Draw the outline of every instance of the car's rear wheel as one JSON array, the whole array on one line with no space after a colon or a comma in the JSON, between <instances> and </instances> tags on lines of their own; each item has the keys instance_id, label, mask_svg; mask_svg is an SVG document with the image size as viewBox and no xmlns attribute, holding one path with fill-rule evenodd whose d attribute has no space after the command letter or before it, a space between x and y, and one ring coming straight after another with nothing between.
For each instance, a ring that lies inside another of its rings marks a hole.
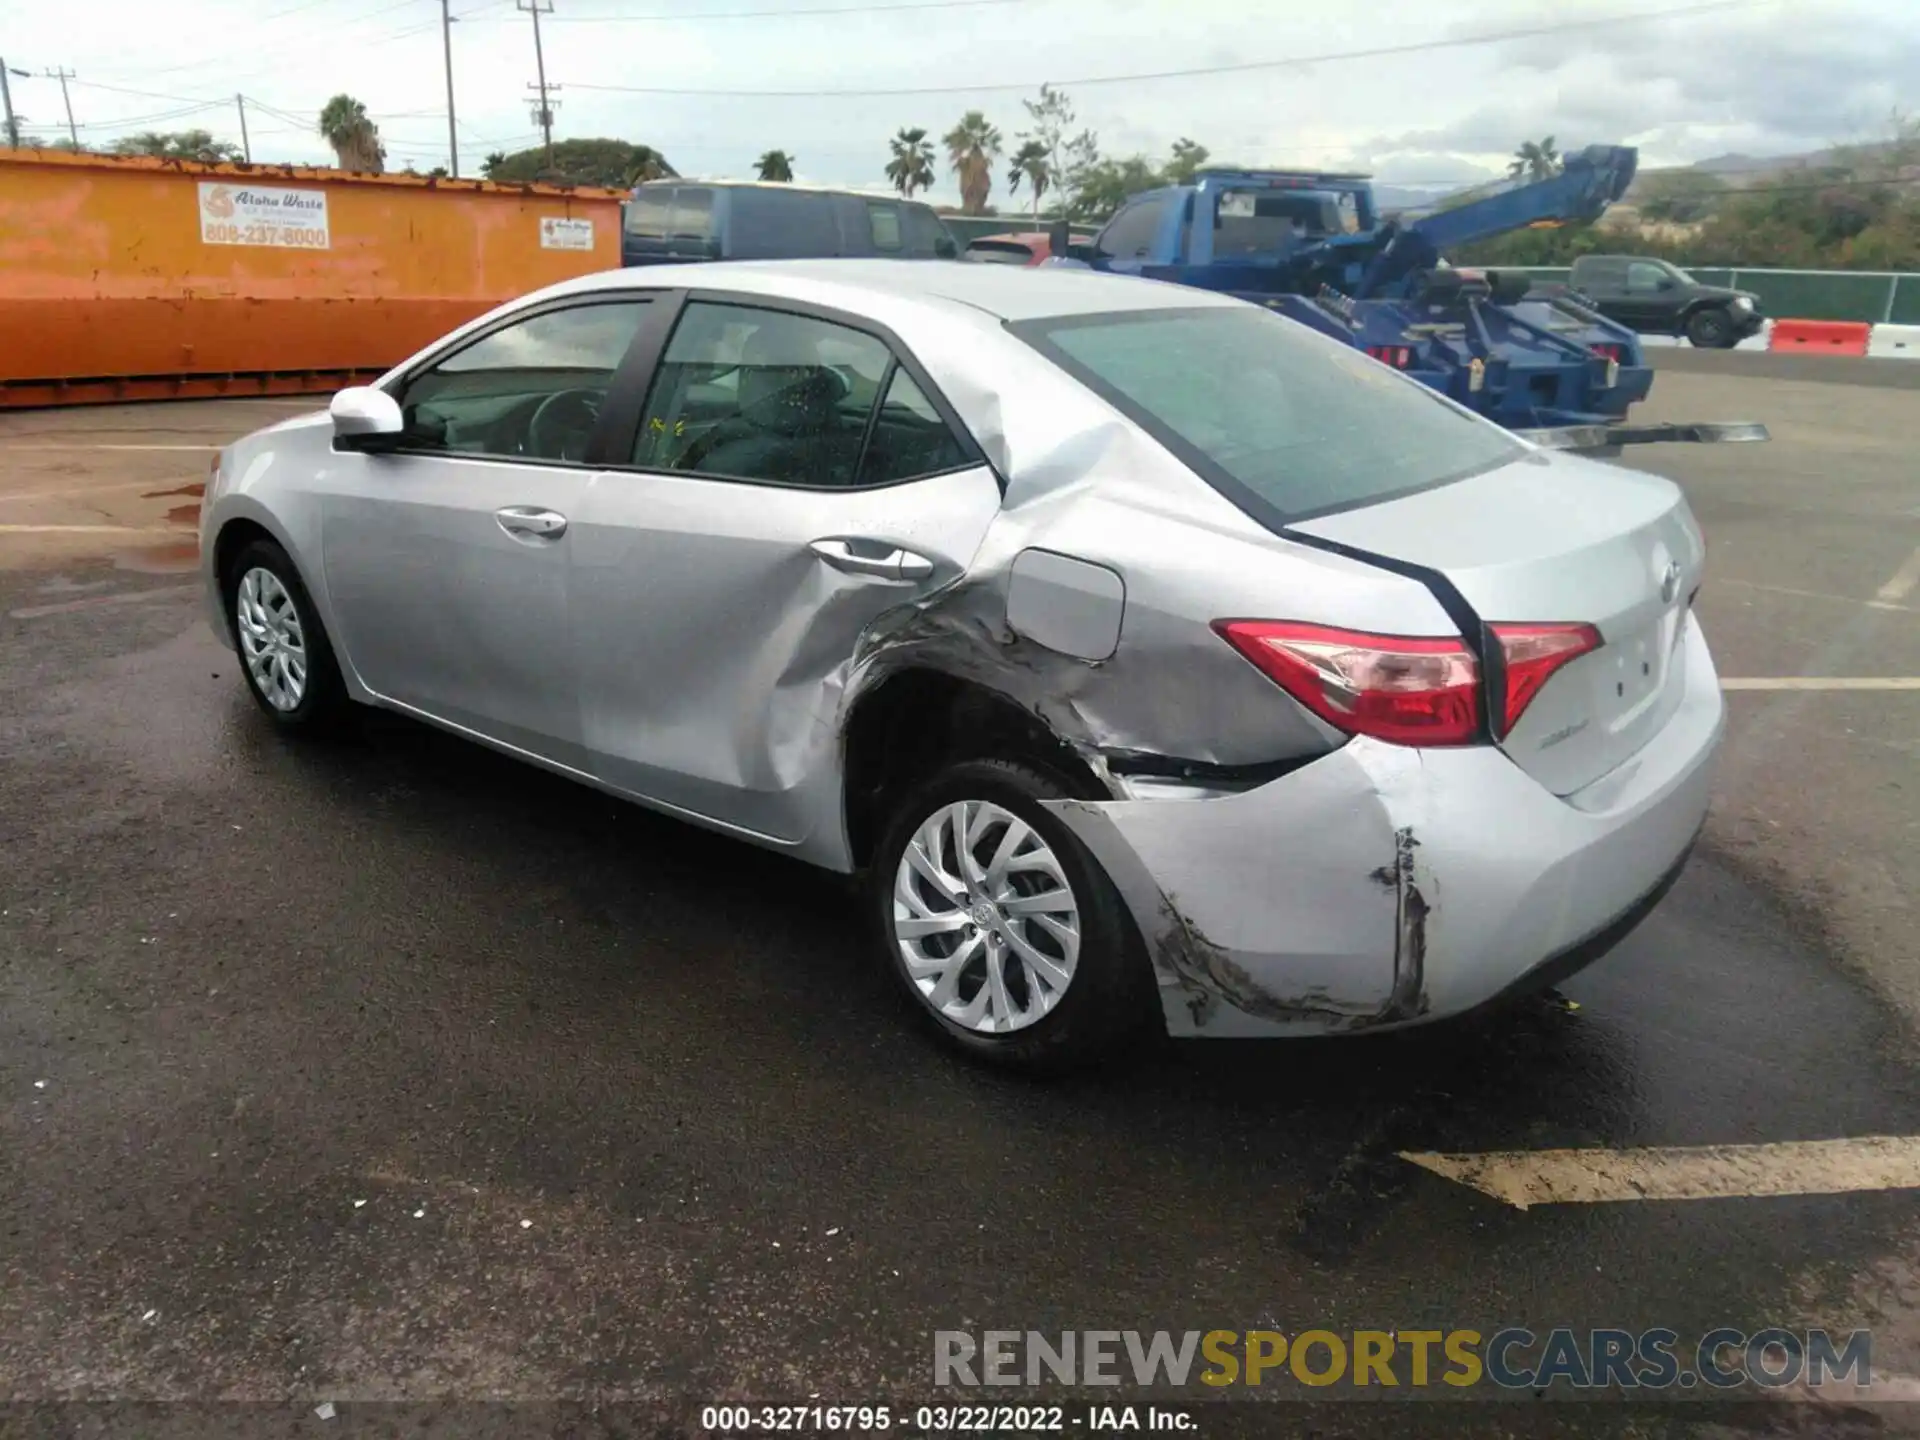
<instances>
[{"instance_id":1,"label":"car's rear wheel","mask_svg":"<svg viewBox=\"0 0 1920 1440\"><path fill-rule=\"evenodd\" d=\"M1090 852L1042 802L1074 797L1069 785L1047 770L1005 760L955 763L897 805L868 875L870 900L888 963L914 1007L953 1045L976 1058L1029 1071L1061 1071L1105 1060L1148 1031L1157 998L1150 967L1119 894Z\"/></svg>"},{"instance_id":2,"label":"car's rear wheel","mask_svg":"<svg viewBox=\"0 0 1920 1440\"><path fill-rule=\"evenodd\" d=\"M228 615L247 688L262 710L280 727L293 732L326 729L339 719L348 704L345 688L325 630L298 573L284 549L269 539L248 541L227 567L225 591Z\"/></svg>"},{"instance_id":3,"label":"car's rear wheel","mask_svg":"<svg viewBox=\"0 0 1920 1440\"><path fill-rule=\"evenodd\" d=\"M1724 309L1709 308L1696 311L1687 321L1686 332L1689 340L1696 348L1728 348L1735 343L1734 328L1730 317Z\"/></svg>"}]
</instances>

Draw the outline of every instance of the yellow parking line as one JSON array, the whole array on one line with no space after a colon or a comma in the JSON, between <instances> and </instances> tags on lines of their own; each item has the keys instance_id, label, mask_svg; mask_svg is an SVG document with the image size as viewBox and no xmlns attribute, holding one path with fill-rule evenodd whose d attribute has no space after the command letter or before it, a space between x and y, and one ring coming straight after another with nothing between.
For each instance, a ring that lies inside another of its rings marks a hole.
<instances>
[{"instance_id":1,"label":"yellow parking line","mask_svg":"<svg viewBox=\"0 0 1920 1440\"><path fill-rule=\"evenodd\" d=\"M1460 1154L1401 1152L1402 1159L1522 1210L1542 1204L1793 1196L1920 1188L1920 1136L1869 1136L1849 1139L1690 1147L1521 1151Z\"/></svg>"},{"instance_id":2,"label":"yellow parking line","mask_svg":"<svg viewBox=\"0 0 1920 1440\"><path fill-rule=\"evenodd\" d=\"M1920 677L1723 677L1720 684L1724 690L1752 691L1899 691L1920 690Z\"/></svg>"}]
</instances>

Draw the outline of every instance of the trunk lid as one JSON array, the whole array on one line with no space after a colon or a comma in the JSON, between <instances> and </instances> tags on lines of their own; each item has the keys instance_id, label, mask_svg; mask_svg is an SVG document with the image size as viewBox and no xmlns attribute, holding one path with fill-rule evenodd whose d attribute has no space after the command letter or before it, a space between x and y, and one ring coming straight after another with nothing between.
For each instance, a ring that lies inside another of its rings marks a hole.
<instances>
[{"instance_id":1,"label":"trunk lid","mask_svg":"<svg viewBox=\"0 0 1920 1440\"><path fill-rule=\"evenodd\" d=\"M1485 473L1392 500L1297 522L1290 529L1442 573L1484 622L1591 623L1604 643L1554 672L1500 746L1512 759L1555 795L1574 793L1628 759L1665 725L1685 692L1684 649L1677 643L1704 565L1704 541L1679 489L1670 481L1570 456L1541 452Z\"/></svg>"}]
</instances>

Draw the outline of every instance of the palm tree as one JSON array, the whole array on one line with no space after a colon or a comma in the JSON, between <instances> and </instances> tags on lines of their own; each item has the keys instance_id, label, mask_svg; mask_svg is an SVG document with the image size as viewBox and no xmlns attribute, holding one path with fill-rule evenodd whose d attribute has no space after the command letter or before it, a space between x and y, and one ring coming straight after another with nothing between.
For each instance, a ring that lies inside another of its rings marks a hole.
<instances>
[{"instance_id":1,"label":"palm tree","mask_svg":"<svg viewBox=\"0 0 1920 1440\"><path fill-rule=\"evenodd\" d=\"M1550 135L1540 142L1526 141L1518 147L1509 166L1508 175L1515 179L1544 180L1559 172L1561 165L1561 159L1555 147L1555 138Z\"/></svg>"},{"instance_id":2,"label":"palm tree","mask_svg":"<svg viewBox=\"0 0 1920 1440\"><path fill-rule=\"evenodd\" d=\"M886 177L903 196L910 199L917 189L930 188L934 180L934 152L923 128L903 128L889 141L891 157L885 168Z\"/></svg>"},{"instance_id":3,"label":"palm tree","mask_svg":"<svg viewBox=\"0 0 1920 1440\"><path fill-rule=\"evenodd\" d=\"M1038 224L1041 198L1050 185L1052 179L1050 159L1046 145L1038 139L1029 139L1013 154L1008 179L1010 193L1016 195L1024 179L1031 191L1034 223Z\"/></svg>"},{"instance_id":4,"label":"palm tree","mask_svg":"<svg viewBox=\"0 0 1920 1440\"><path fill-rule=\"evenodd\" d=\"M783 150L775 149L763 153L756 162L758 177L761 181L778 182L792 182L794 157Z\"/></svg>"},{"instance_id":5,"label":"palm tree","mask_svg":"<svg viewBox=\"0 0 1920 1440\"><path fill-rule=\"evenodd\" d=\"M379 137L377 125L371 120L363 103L343 93L332 98L320 112L318 130L334 150L340 169L376 174L382 173L386 151Z\"/></svg>"},{"instance_id":6,"label":"palm tree","mask_svg":"<svg viewBox=\"0 0 1920 1440\"><path fill-rule=\"evenodd\" d=\"M960 180L963 214L983 215L991 190L992 162L1002 154L1002 137L997 128L989 123L981 111L969 110L954 128L943 137L950 163Z\"/></svg>"}]
</instances>

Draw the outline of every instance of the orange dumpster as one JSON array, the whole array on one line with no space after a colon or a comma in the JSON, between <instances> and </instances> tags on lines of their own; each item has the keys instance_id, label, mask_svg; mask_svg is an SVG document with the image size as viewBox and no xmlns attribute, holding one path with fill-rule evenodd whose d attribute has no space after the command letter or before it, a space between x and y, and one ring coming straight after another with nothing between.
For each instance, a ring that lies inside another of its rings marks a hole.
<instances>
[{"instance_id":1,"label":"orange dumpster","mask_svg":"<svg viewBox=\"0 0 1920 1440\"><path fill-rule=\"evenodd\" d=\"M321 392L379 373L464 320L540 286L620 265L620 194L614 191L354 174L312 167L209 165L154 159L0 150L0 407L183 396Z\"/></svg>"}]
</instances>

